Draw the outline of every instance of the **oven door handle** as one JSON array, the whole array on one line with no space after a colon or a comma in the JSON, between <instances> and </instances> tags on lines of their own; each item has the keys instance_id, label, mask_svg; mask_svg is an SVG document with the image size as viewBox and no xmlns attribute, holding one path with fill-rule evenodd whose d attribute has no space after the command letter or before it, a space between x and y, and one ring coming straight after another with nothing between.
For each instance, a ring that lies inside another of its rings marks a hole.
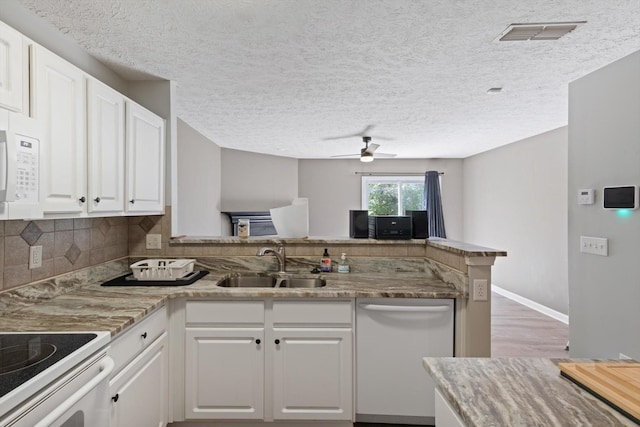
<instances>
[{"instance_id":1,"label":"oven door handle","mask_svg":"<svg viewBox=\"0 0 640 427\"><path fill-rule=\"evenodd\" d=\"M107 356L100 363L100 372L93 378L85 384L66 400L35 425L35 427L47 427L62 416L66 412L88 394L99 384L109 376L113 370L115 365L114 360Z\"/></svg>"}]
</instances>

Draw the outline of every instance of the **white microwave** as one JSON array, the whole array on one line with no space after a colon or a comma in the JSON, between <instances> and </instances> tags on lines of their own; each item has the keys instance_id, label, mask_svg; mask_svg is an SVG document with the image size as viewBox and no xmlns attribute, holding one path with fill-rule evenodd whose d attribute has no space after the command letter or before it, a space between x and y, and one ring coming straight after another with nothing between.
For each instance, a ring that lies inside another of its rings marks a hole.
<instances>
[{"instance_id":1,"label":"white microwave","mask_svg":"<svg viewBox=\"0 0 640 427\"><path fill-rule=\"evenodd\" d=\"M40 201L40 155L43 131L41 124L34 119L15 113L0 109L0 219L30 219L43 217L43 210Z\"/></svg>"}]
</instances>

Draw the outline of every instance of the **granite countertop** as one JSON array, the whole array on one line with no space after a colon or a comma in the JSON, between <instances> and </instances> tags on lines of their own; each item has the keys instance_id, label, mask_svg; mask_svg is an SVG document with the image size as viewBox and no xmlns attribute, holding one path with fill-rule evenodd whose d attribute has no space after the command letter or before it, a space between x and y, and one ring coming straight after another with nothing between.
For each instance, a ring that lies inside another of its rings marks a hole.
<instances>
[{"instance_id":1,"label":"granite countertop","mask_svg":"<svg viewBox=\"0 0 640 427\"><path fill-rule=\"evenodd\" d=\"M38 299L38 290L12 293L10 303L0 308L0 330L5 331L109 331L114 336L155 309L165 304L169 299L187 297L234 298L351 298L359 297L457 298L465 295L454 286L418 273L398 273L392 274L368 273L324 273L312 276L324 278L327 283L326 287L312 289L306 288L284 289L264 288L225 288L216 285L233 272L225 271L213 271L208 275L189 286L149 286L103 287L99 285L105 280L82 283L51 298ZM42 286L42 292L50 292L55 284L47 283ZM104 279L113 278L116 274Z\"/></svg>"},{"instance_id":2,"label":"granite countertop","mask_svg":"<svg viewBox=\"0 0 640 427\"><path fill-rule=\"evenodd\" d=\"M487 427L492 426L561 426L565 427L574 426L635 426L635 423L568 380L561 377L557 363L568 361L594 362L590 360L552 359L530 358L423 358L423 365L432 377L438 390L460 416L467 426Z\"/></svg>"}]
</instances>

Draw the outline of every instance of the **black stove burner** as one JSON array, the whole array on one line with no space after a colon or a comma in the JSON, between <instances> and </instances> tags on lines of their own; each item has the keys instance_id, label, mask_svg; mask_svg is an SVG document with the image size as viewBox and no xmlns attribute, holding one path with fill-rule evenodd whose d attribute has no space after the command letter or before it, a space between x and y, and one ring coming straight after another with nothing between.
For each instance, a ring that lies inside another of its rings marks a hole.
<instances>
[{"instance_id":1,"label":"black stove burner","mask_svg":"<svg viewBox=\"0 0 640 427\"><path fill-rule=\"evenodd\" d=\"M44 361L56 352L56 346L48 343L41 344L38 339L34 339L27 344L18 345L4 348L0 348L0 375L17 371Z\"/></svg>"},{"instance_id":2,"label":"black stove burner","mask_svg":"<svg viewBox=\"0 0 640 427\"><path fill-rule=\"evenodd\" d=\"M41 333L26 333L0 334L0 397L4 396L19 386L60 361L98 336L93 333L61 333L57 334Z\"/></svg>"}]
</instances>

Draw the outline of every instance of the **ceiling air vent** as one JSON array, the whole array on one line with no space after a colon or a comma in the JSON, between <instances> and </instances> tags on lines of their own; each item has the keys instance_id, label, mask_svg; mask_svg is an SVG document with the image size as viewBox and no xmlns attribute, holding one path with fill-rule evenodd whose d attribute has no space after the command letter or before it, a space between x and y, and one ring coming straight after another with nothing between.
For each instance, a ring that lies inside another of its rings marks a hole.
<instances>
[{"instance_id":1,"label":"ceiling air vent","mask_svg":"<svg viewBox=\"0 0 640 427\"><path fill-rule=\"evenodd\" d=\"M566 34L574 30L579 26L587 22L585 21L577 22L542 23L519 24L512 24L508 27L498 36L497 41L517 41L540 40L557 40Z\"/></svg>"}]
</instances>

